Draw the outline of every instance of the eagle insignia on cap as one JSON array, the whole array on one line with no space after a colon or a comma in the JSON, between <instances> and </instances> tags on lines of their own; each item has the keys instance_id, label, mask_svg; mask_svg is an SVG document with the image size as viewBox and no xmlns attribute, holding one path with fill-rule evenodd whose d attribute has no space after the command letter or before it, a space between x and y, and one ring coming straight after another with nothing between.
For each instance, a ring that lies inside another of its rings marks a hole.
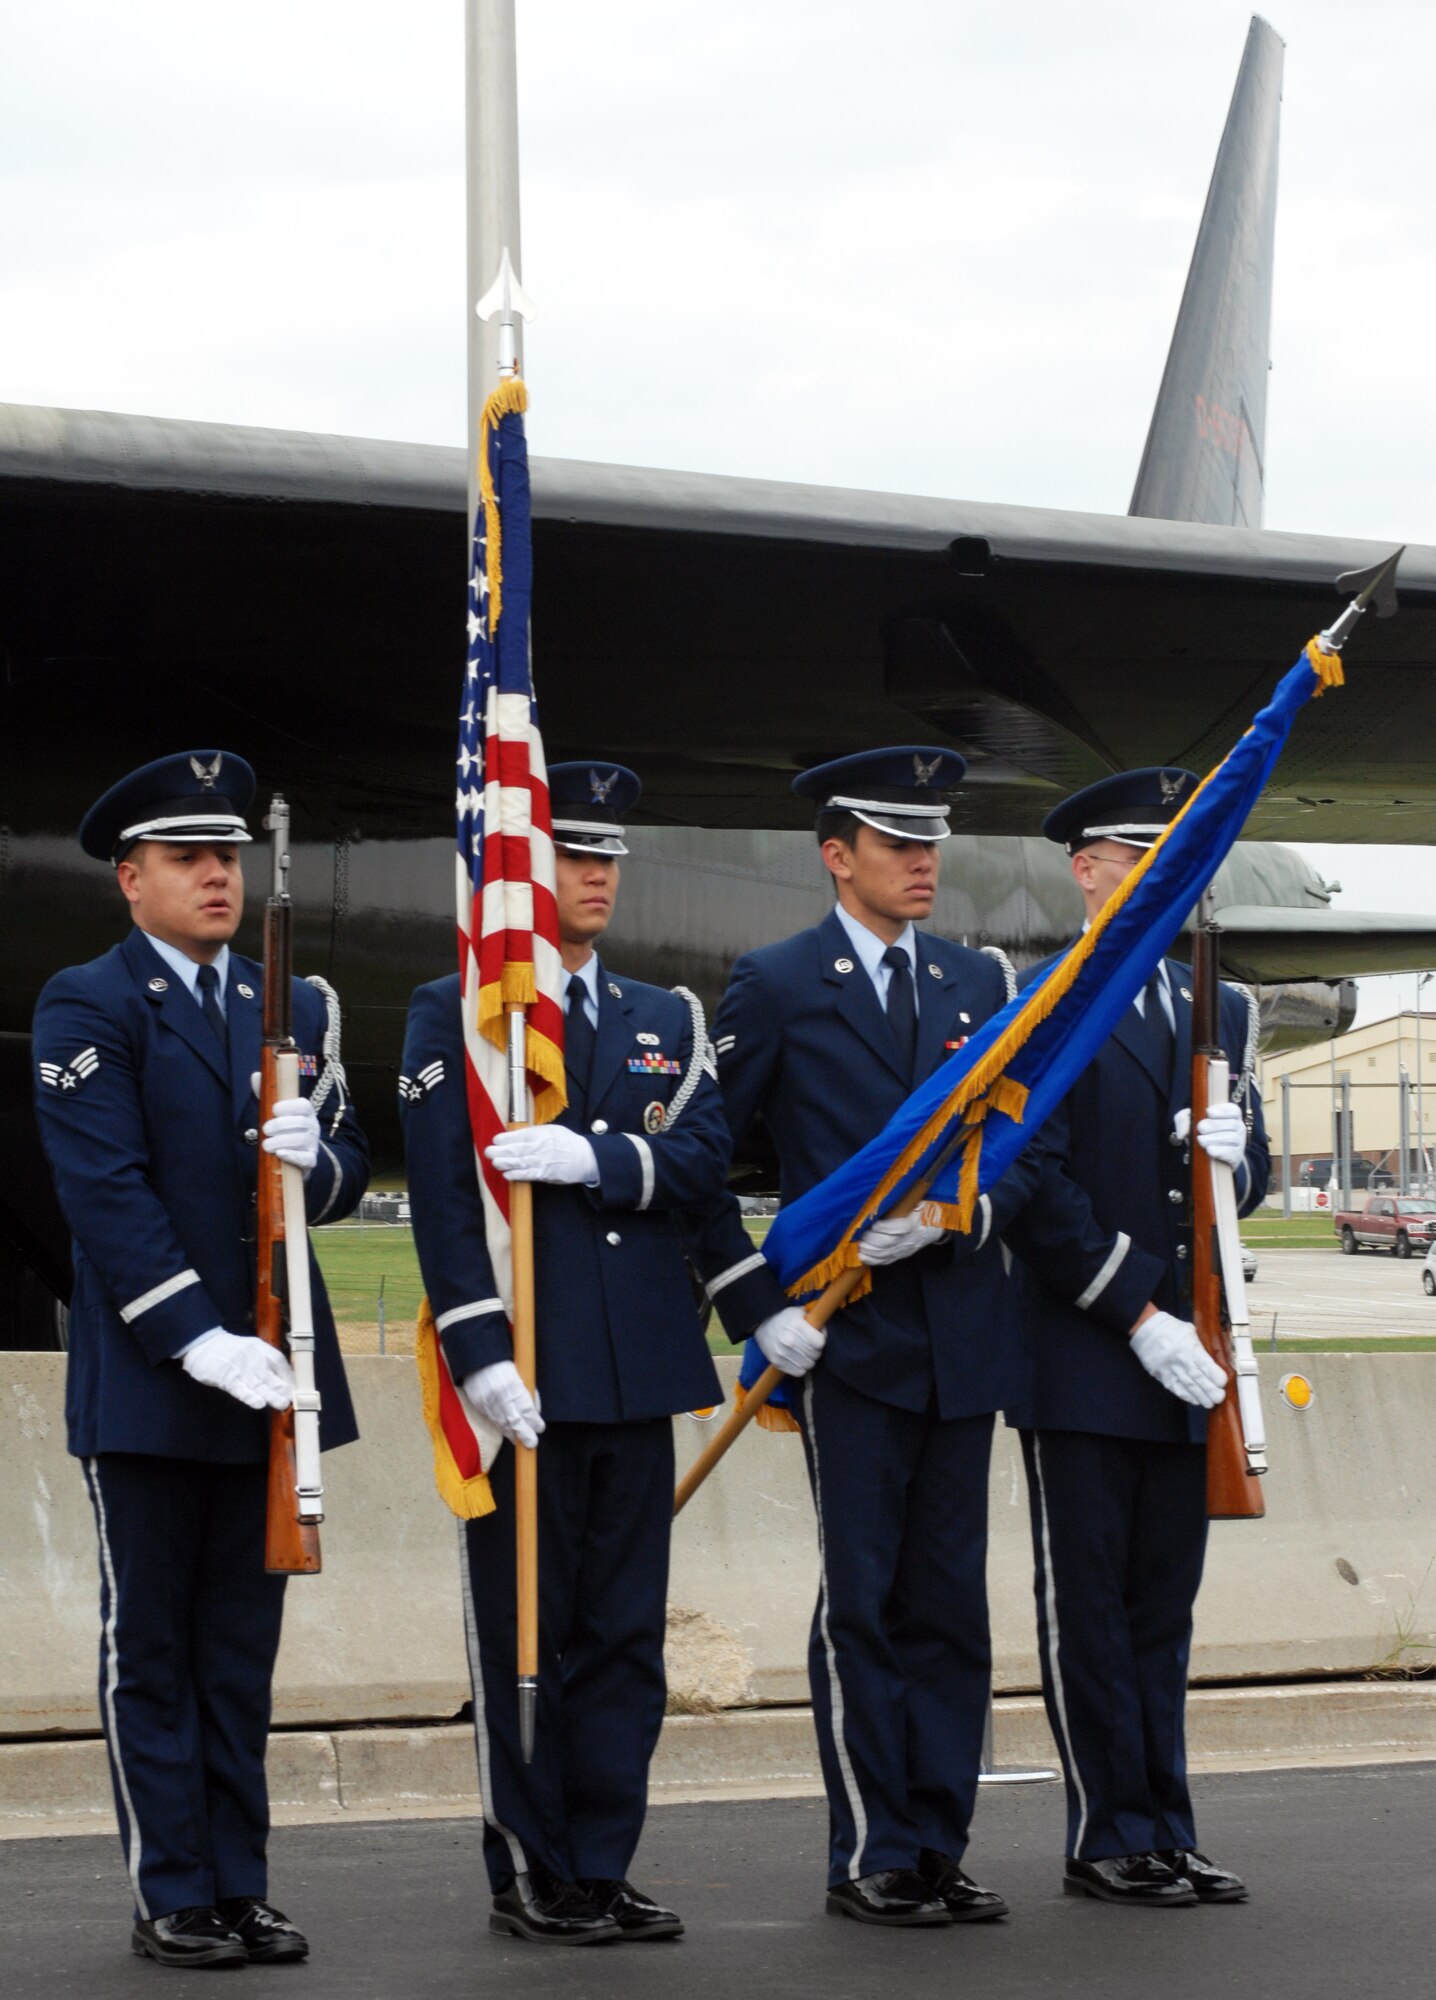
<instances>
[{"instance_id":1,"label":"eagle insignia on cap","mask_svg":"<svg viewBox=\"0 0 1436 2000\"><path fill-rule=\"evenodd\" d=\"M99 1063L95 1048L91 1046L80 1053L67 1065L41 1061L38 1066L42 1084L64 1091L73 1091L98 1069Z\"/></svg>"},{"instance_id":2,"label":"eagle insignia on cap","mask_svg":"<svg viewBox=\"0 0 1436 2000\"><path fill-rule=\"evenodd\" d=\"M617 772L611 772L606 779L601 777L596 770L591 770L589 776L592 803L596 805L606 803L616 781Z\"/></svg>"},{"instance_id":3,"label":"eagle insignia on cap","mask_svg":"<svg viewBox=\"0 0 1436 2000\"><path fill-rule=\"evenodd\" d=\"M930 784L938 772L942 760L939 755L925 761L921 756L915 753L913 757L913 763L915 782L918 786L926 786Z\"/></svg>"},{"instance_id":4,"label":"eagle insignia on cap","mask_svg":"<svg viewBox=\"0 0 1436 2000\"><path fill-rule=\"evenodd\" d=\"M216 753L211 763L207 766L197 757L191 756L189 761L196 778L207 792L214 790L222 765L222 753Z\"/></svg>"},{"instance_id":5,"label":"eagle insignia on cap","mask_svg":"<svg viewBox=\"0 0 1436 2000\"><path fill-rule=\"evenodd\" d=\"M1162 772L1159 777L1159 782L1163 804L1170 804L1177 798L1181 790L1185 775L1183 771L1173 775Z\"/></svg>"}]
</instances>

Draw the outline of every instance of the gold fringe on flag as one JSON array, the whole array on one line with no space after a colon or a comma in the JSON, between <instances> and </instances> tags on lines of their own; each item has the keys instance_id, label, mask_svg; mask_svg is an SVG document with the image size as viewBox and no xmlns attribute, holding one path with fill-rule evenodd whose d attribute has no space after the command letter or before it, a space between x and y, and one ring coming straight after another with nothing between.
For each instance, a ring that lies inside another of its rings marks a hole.
<instances>
[{"instance_id":1,"label":"gold fringe on flag","mask_svg":"<svg viewBox=\"0 0 1436 2000\"><path fill-rule=\"evenodd\" d=\"M972 1129L963 1150L956 1204L929 1204L950 1228L969 1234L976 1208L981 1141L980 1126L989 1109L998 1109L1019 1123L1025 1111L1027 1088L1004 1074L1006 1067L1072 988L1111 921L1130 899L1171 835L1222 767L1220 763L1203 778L1173 819L1117 887L1083 935L1046 976L994 1044L915 1135L862 1206L833 1252L787 1288L791 1296L800 1297L820 1290L860 1262L855 1237L960 1115ZM1314 695L1345 683L1340 656L1323 648L1315 636L1303 651L1320 684ZM850 1303L862 1297L872 1284L867 1273L850 1296Z\"/></svg>"},{"instance_id":2,"label":"gold fringe on flag","mask_svg":"<svg viewBox=\"0 0 1436 2000\"><path fill-rule=\"evenodd\" d=\"M773 1433L798 1432L800 1427L796 1419L789 1410L766 1401L760 1408L754 1420L759 1428ZM749 1392L740 1384L735 1384L735 1404L740 1411L744 1406Z\"/></svg>"},{"instance_id":3,"label":"gold fringe on flag","mask_svg":"<svg viewBox=\"0 0 1436 2000\"><path fill-rule=\"evenodd\" d=\"M440 1411L441 1360L438 1332L427 1296L422 1300L417 1324L415 1351L421 1387L423 1416L433 1442L435 1481L440 1497L459 1519L480 1519L496 1510L489 1477L482 1473L466 1479L458 1468L443 1430Z\"/></svg>"},{"instance_id":4,"label":"gold fringe on flag","mask_svg":"<svg viewBox=\"0 0 1436 2000\"><path fill-rule=\"evenodd\" d=\"M502 587L502 535L499 506L490 467L489 443L491 435L505 416L525 413L528 406L526 385L516 376L499 383L486 400L481 413L478 452L478 480L485 521L488 627L490 638L496 633L501 613Z\"/></svg>"}]
</instances>

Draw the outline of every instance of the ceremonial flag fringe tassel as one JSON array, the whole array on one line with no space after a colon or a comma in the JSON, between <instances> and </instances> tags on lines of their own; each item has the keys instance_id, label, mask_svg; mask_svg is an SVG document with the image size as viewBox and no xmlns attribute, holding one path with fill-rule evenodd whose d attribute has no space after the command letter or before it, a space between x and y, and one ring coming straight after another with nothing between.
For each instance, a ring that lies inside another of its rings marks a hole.
<instances>
[{"instance_id":1,"label":"ceremonial flag fringe tassel","mask_svg":"<svg viewBox=\"0 0 1436 2000\"><path fill-rule=\"evenodd\" d=\"M1344 681L1340 657L1313 638L1230 754L1206 778L1104 906L1087 931L1036 987L1016 997L906 1100L881 1133L829 1177L778 1213L763 1246L763 1253L793 1297L805 1299L860 1262L856 1239L869 1222L892 1211L961 1127L966 1139L935 1178L922 1216L956 1231L970 1232L976 1206L1040 1129L1111 1032L1166 952L1236 839L1270 775L1297 715L1309 699ZM741 1373L741 1388L750 1387L767 1363L751 1340ZM852 1296L861 1297L872 1285L865 1269Z\"/></svg>"},{"instance_id":2,"label":"ceremonial flag fringe tassel","mask_svg":"<svg viewBox=\"0 0 1436 2000\"><path fill-rule=\"evenodd\" d=\"M529 627L532 569L530 492L523 416L528 400L521 378L502 381L483 405L479 444L479 495L473 527L469 583L467 664L458 734L456 892L467 1095L489 1255L504 1311L513 1319L508 1183L484 1159L484 1150L508 1122L507 1005L527 1008L525 1058L535 1124L551 1121L566 1105L563 1047L562 983L550 801L531 673ZM479 1416L451 1375L426 1300L420 1315L416 1349L440 1495L460 1518L477 1518L495 1507L487 1475L503 1439Z\"/></svg>"}]
</instances>

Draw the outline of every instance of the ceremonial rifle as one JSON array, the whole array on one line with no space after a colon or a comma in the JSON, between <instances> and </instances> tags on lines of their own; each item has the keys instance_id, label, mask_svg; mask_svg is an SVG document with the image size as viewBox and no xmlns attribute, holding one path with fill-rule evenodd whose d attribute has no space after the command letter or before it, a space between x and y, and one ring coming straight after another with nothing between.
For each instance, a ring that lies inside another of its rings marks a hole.
<instances>
[{"instance_id":1,"label":"ceremonial rifle","mask_svg":"<svg viewBox=\"0 0 1436 2000\"><path fill-rule=\"evenodd\" d=\"M310 1574L321 1571L318 1526L324 1515L319 1449L319 1398L314 1381L314 1340L307 1227L301 1170L260 1148L258 1172L258 1262L255 1323L259 1336L289 1356L297 1382L291 1408L271 1412L265 1564L269 1573ZM272 833L272 882L265 908L263 932L263 1032L259 1100L260 1128L271 1118L275 1102L299 1096L298 1051L292 1035L292 908L288 889L289 807L277 794L263 825Z\"/></svg>"}]
</instances>

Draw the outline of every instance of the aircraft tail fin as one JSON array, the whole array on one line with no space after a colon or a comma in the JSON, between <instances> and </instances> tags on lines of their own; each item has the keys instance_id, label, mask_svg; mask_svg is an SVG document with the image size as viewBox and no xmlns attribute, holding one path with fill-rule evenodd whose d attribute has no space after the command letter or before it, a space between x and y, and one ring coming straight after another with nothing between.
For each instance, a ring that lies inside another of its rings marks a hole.
<instances>
[{"instance_id":1,"label":"aircraft tail fin","mask_svg":"<svg viewBox=\"0 0 1436 2000\"><path fill-rule=\"evenodd\" d=\"M1160 389L1129 510L1130 515L1257 528L1262 520L1266 412L1283 42L1260 16L1253 17L1219 149Z\"/></svg>"}]
</instances>

